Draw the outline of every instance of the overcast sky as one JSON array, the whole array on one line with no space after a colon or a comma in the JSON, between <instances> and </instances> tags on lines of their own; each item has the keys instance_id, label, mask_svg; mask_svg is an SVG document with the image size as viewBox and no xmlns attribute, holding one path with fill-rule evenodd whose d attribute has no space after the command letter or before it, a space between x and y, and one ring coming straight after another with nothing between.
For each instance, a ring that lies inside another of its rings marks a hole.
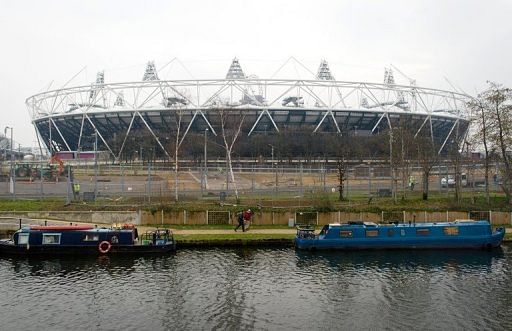
<instances>
[{"instance_id":1,"label":"overcast sky","mask_svg":"<svg viewBox=\"0 0 512 331\"><path fill-rule=\"evenodd\" d=\"M158 68L177 56L196 78L223 78L233 57L238 57L245 72L267 78L292 55L316 72L321 58L328 61L337 80L364 80L382 82L384 69L392 63L422 86L449 89L445 76L455 85L470 94L485 87L487 79L512 87L512 0L482 1L464 0L378 1L298 1L261 0L253 1L220 0L152 1L80 1L76 0L50 1L0 0L0 31L2 45L0 53L1 131L6 126L14 126L15 140L25 146L34 145L35 135L25 104L26 98L45 89L53 81L52 88L60 88L86 65L86 70L69 85L91 82L98 70L105 70L106 81L140 80L147 60L154 60ZM397 80L404 79L395 73Z\"/></svg>"}]
</instances>

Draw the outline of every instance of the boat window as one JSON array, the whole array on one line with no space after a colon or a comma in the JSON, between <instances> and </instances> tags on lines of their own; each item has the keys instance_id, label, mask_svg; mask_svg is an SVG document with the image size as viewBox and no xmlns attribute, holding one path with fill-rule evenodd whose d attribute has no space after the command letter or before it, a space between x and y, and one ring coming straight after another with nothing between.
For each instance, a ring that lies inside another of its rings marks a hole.
<instances>
[{"instance_id":1,"label":"boat window","mask_svg":"<svg viewBox=\"0 0 512 331\"><path fill-rule=\"evenodd\" d=\"M349 230L343 230L341 231L340 232L340 236L343 237L353 237L353 232Z\"/></svg>"},{"instance_id":2,"label":"boat window","mask_svg":"<svg viewBox=\"0 0 512 331\"><path fill-rule=\"evenodd\" d=\"M60 244L61 235L60 233L56 234L55 233L51 233L49 234L43 234L43 237L42 244Z\"/></svg>"},{"instance_id":3,"label":"boat window","mask_svg":"<svg viewBox=\"0 0 512 331\"><path fill-rule=\"evenodd\" d=\"M29 236L29 234L27 233L19 233L18 236L18 244L20 245L24 245L28 244Z\"/></svg>"},{"instance_id":4,"label":"boat window","mask_svg":"<svg viewBox=\"0 0 512 331\"><path fill-rule=\"evenodd\" d=\"M405 234L406 234L404 229L401 229L400 232L401 236L405 236Z\"/></svg>"},{"instance_id":5,"label":"boat window","mask_svg":"<svg viewBox=\"0 0 512 331\"><path fill-rule=\"evenodd\" d=\"M457 227L445 227L443 230L445 235L458 235L459 233L459 228Z\"/></svg>"},{"instance_id":6,"label":"boat window","mask_svg":"<svg viewBox=\"0 0 512 331\"><path fill-rule=\"evenodd\" d=\"M377 237L379 234L378 230L366 230L366 237Z\"/></svg>"},{"instance_id":7,"label":"boat window","mask_svg":"<svg viewBox=\"0 0 512 331\"><path fill-rule=\"evenodd\" d=\"M99 235L95 234L86 234L84 237L83 241L99 241Z\"/></svg>"},{"instance_id":8,"label":"boat window","mask_svg":"<svg viewBox=\"0 0 512 331\"><path fill-rule=\"evenodd\" d=\"M417 235L421 235L426 236L424 235L429 235L430 230L425 228L421 229L417 229L416 232Z\"/></svg>"},{"instance_id":9,"label":"boat window","mask_svg":"<svg viewBox=\"0 0 512 331\"><path fill-rule=\"evenodd\" d=\"M390 237L394 236L394 229L388 229L388 236Z\"/></svg>"}]
</instances>

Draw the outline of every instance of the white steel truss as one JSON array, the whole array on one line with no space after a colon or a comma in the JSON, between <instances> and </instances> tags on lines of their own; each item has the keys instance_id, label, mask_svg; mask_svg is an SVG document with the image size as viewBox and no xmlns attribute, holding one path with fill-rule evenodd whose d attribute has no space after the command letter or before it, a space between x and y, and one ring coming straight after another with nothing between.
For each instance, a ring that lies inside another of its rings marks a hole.
<instances>
[{"instance_id":1,"label":"white steel truss","mask_svg":"<svg viewBox=\"0 0 512 331\"><path fill-rule=\"evenodd\" d=\"M144 127L148 129L158 146L169 156L161 141L162 129L156 130L153 120L174 114L179 109L192 116L180 140L180 145L194 127L205 125L196 123L198 117L203 119L208 129L216 136L219 129L217 122L212 120L220 110L245 111L252 114L248 135L254 134L262 118L266 115L277 132L293 117L301 117L316 133L329 117L333 122L336 133L342 133L341 121L355 114L365 118L373 118L369 131L374 132L380 125L384 116L391 128L391 117L414 114L420 123L416 136L428 122L432 139L436 135L434 126L445 125L442 151L456 125L469 122L470 115L466 105L472 97L462 93L422 87L382 83L339 81L324 79L261 79L246 75L224 79L159 80L157 76L152 80L84 85L43 92L29 97L26 103L34 125L50 122L59 134L51 140L59 139L59 148L71 151L75 146L80 149L85 122L89 123L109 152L116 157L120 157L136 118L140 118ZM110 134L108 125L120 115L129 122L123 141L119 150L114 151L106 137ZM76 139L70 140L71 127L65 129L68 118L76 121ZM368 101L364 108L360 105L362 96ZM324 77L335 78L324 69ZM42 138L45 133L38 129L38 133ZM450 127L450 132L444 137Z\"/></svg>"}]
</instances>

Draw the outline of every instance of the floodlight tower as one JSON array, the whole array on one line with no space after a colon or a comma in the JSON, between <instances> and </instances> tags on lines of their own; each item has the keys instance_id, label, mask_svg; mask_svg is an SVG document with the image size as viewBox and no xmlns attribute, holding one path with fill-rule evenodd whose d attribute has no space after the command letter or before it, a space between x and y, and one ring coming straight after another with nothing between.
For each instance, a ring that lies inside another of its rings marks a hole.
<instances>
[{"instance_id":1,"label":"floodlight tower","mask_svg":"<svg viewBox=\"0 0 512 331\"><path fill-rule=\"evenodd\" d=\"M245 75L237 58L234 58L226 75L226 79L237 79L235 80L242 79L246 79L246 75Z\"/></svg>"},{"instance_id":2,"label":"floodlight tower","mask_svg":"<svg viewBox=\"0 0 512 331\"><path fill-rule=\"evenodd\" d=\"M332 74L328 64L326 60L322 59L319 67L316 76L318 80L335 80L334 76Z\"/></svg>"},{"instance_id":3,"label":"floodlight tower","mask_svg":"<svg viewBox=\"0 0 512 331\"><path fill-rule=\"evenodd\" d=\"M143 76L142 80L145 81L159 80L156 68L154 61L149 61L147 64L146 69Z\"/></svg>"},{"instance_id":4,"label":"floodlight tower","mask_svg":"<svg viewBox=\"0 0 512 331\"><path fill-rule=\"evenodd\" d=\"M412 90L411 95L413 110L417 109L416 108L416 92L415 94L416 88L416 81L417 80L413 79L404 73L398 68L392 64L389 66L393 68L405 78L409 81L409 84Z\"/></svg>"}]
</instances>

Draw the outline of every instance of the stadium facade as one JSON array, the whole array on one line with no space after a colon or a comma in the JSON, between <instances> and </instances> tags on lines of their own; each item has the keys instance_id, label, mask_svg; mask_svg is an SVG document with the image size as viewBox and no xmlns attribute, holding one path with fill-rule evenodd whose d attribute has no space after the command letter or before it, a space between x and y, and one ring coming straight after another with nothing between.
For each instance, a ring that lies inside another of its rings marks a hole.
<instances>
[{"instance_id":1,"label":"stadium facade","mask_svg":"<svg viewBox=\"0 0 512 331\"><path fill-rule=\"evenodd\" d=\"M112 158L119 159L143 140L160 155L170 157L174 154L176 140L180 146L203 145L202 137L223 144L223 135L231 139L238 133L241 140L248 143L260 136L279 135L293 141L305 135L314 139L328 135L358 137L371 137L404 123L417 135L424 132L437 142L438 153L442 153L452 143L463 138L469 126L469 114L465 104L472 98L464 93L417 86L411 79L409 86L396 84L392 68L386 69L383 83L376 83L336 80L326 61L322 60L316 73L309 79L260 78L246 75L238 60L234 58L224 79L190 79L186 80L160 79L155 63L149 61L141 81L107 83L103 72L98 73L96 81L90 85L69 87L37 94L27 98L26 103L39 140L52 152L70 152L94 150L95 141L99 149L108 152Z\"/></svg>"}]
</instances>

